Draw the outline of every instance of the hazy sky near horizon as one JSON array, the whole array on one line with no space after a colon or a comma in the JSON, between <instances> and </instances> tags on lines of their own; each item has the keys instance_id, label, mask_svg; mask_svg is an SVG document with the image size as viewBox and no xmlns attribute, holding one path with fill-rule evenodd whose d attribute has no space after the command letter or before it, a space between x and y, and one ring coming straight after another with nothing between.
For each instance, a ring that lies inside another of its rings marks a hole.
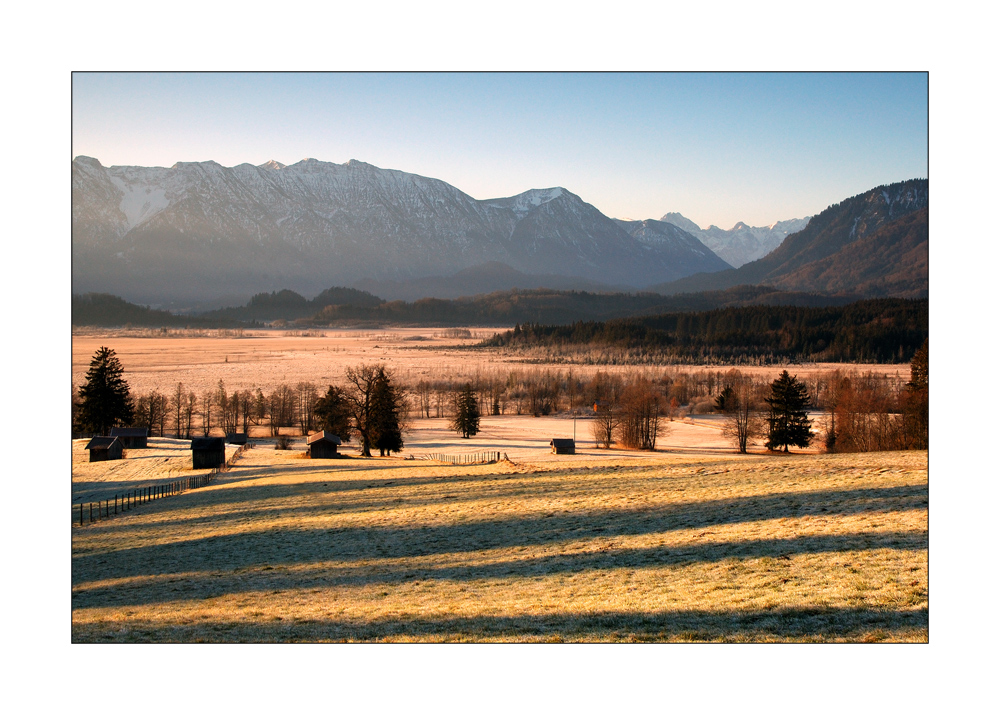
<instances>
[{"instance_id":1,"label":"hazy sky near horizon","mask_svg":"<svg viewBox=\"0 0 1000 715\"><path fill-rule=\"evenodd\" d=\"M225 166L274 160L288 165L307 157L341 164L351 159L440 179L479 199L510 196L532 188L563 186L611 217L645 219L676 210L703 227L714 224L727 229L740 220L755 226L817 213L832 204L881 184L928 176L928 80L923 73L75 73L72 78L72 154L96 157L104 165L170 166L177 162L214 160Z\"/></svg>"}]
</instances>

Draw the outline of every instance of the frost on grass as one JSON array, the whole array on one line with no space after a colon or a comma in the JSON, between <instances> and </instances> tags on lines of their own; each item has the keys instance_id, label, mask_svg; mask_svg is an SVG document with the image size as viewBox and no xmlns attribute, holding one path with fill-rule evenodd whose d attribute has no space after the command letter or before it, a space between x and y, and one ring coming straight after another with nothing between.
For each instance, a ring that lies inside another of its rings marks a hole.
<instances>
[{"instance_id":1,"label":"frost on grass","mask_svg":"<svg viewBox=\"0 0 1000 715\"><path fill-rule=\"evenodd\" d=\"M77 642L521 641L525 642L798 641L927 641L927 470L926 452L778 457L703 457L687 455L510 463L463 467L397 459L347 460L322 465L257 448L246 453L235 469L211 486L73 532L73 640Z\"/></svg>"}]
</instances>

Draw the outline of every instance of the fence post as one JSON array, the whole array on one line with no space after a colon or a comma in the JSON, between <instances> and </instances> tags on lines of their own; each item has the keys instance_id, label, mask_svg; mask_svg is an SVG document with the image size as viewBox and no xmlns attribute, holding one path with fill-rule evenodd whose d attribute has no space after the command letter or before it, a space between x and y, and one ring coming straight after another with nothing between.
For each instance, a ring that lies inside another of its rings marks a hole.
<instances>
[{"instance_id":1,"label":"fence post","mask_svg":"<svg viewBox=\"0 0 1000 715\"><path fill-rule=\"evenodd\" d=\"M81 527L82 527L84 523L83 510L83 504L81 501L80 508L80 523Z\"/></svg>"}]
</instances>

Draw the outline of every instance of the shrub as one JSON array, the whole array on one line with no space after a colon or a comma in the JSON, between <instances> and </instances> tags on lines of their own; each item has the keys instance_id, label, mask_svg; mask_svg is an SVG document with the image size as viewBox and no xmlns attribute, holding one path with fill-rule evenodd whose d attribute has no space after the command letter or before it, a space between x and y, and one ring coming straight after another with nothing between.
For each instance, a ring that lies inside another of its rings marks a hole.
<instances>
[{"instance_id":1,"label":"shrub","mask_svg":"<svg viewBox=\"0 0 1000 715\"><path fill-rule=\"evenodd\" d=\"M276 437L275 450L286 450L290 449L291 439L286 435L280 435L280 434Z\"/></svg>"},{"instance_id":2,"label":"shrub","mask_svg":"<svg viewBox=\"0 0 1000 715\"><path fill-rule=\"evenodd\" d=\"M715 401L711 400L706 400L695 403L691 408L690 412L693 414L710 414L716 411Z\"/></svg>"}]
</instances>

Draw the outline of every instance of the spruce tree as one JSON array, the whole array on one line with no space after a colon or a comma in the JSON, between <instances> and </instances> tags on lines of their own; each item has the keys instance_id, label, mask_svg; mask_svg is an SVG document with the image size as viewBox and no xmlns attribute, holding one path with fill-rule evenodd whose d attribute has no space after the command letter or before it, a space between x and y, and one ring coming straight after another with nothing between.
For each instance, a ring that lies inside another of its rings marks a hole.
<instances>
[{"instance_id":1,"label":"spruce tree","mask_svg":"<svg viewBox=\"0 0 1000 715\"><path fill-rule=\"evenodd\" d=\"M466 383L465 387L455 396L455 415L450 426L465 438L469 438L479 432L480 414L477 400L470 383Z\"/></svg>"},{"instance_id":2,"label":"spruce tree","mask_svg":"<svg viewBox=\"0 0 1000 715\"><path fill-rule=\"evenodd\" d=\"M112 427L127 426L133 420L133 405L128 384L123 377L124 369L113 350L102 346L95 354L91 362L84 385L79 390L80 404L78 414L78 426L81 432L102 435L108 435Z\"/></svg>"},{"instance_id":3,"label":"spruce tree","mask_svg":"<svg viewBox=\"0 0 1000 715\"><path fill-rule=\"evenodd\" d=\"M372 423L372 443L380 452L380 456L385 456L392 452L400 452L403 447L401 420L404 407L403 395L391 381L391 375L379 365L375 373L375 380L371 397Z\"/></svg>"},{"instance_id":4,"label":"spruce tree","mask_svg":"<svg viewBox=\"0 0 1000 715\"><path fill-rule=\"evenodd\" d=\"M768 439L765 445L770 451L782 449L788 453L788 446L808 447L812 436L810 431L811 421L807 417L805 408L809 401L806 386L794 376L790 376L786 369L771 385L771 394L765 401L769 407L768 426Z\"/></svg>"},{"instance_id":5,"label":"spruce tree","mask_svg":"<svg viewBox=\"0 0 1000 715\"><path fill-rule=\"evenodd\" d=\"M735 409L736 394L732 386L726 383L714 403L714 406L717 411L724 413L728 413Z\"/></svg>"},{"instance_id":6,"label":"spruce tree","mask_svg":"<svg viewBox=\"0 0 1000 715\"><path fill-rule=\"evenodd\" d=\"M350 441L351 431L351 421L350 406L342 388L330 385L326 394L317 401L313 409L319 429L330 432L338 436L345 443Z\"/></svg>"},{"instance_id":7,"label":"spruce tree","mask_svg":"<svg viewBox=\"0 0 1000 715\"><path fill-rule=\"evenodd\" d=\"M929 365L928 340L925 340L921 348L917 350L911 362L911 379L906 385L903 408L906 447L912 449L927 449L929 445Z\"/></svg>"}]
</instances>

